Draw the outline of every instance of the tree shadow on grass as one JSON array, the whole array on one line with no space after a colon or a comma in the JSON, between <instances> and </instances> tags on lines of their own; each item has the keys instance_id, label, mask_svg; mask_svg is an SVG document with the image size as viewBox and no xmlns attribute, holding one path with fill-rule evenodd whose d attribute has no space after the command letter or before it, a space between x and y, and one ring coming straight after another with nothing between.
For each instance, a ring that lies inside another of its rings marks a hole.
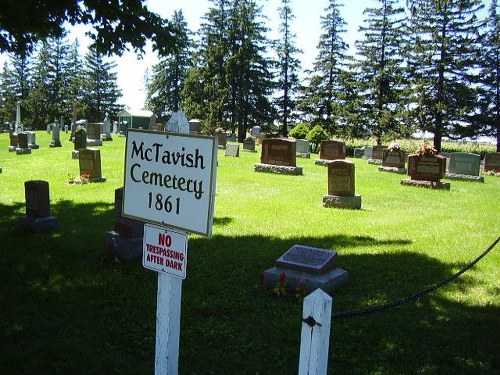
<instances>
[{"instance_id":1,"label":"tree shadow on grass","mask_svg":"<svg viewBox=\"0 0 500 375\"><path fill-rule=\"evenodd\" d=\"M139 262L126 264L117 262L104 250L105 232L113 227L112 203L83 204L61 201L52 205L53 215L58 217L61 225L56 232L39 235L15 236L8 231L9 224L18 215L23 205L0 206L0 257L0 366L3 374L34 373L43 374L118 373L151 374L154 368L155 324L157 277L155 272L144 269ZM349 271L350 284L334 293L334 311L347 311L387 302L414 293L450 276L459 265L443 263L426 255L408 252L409 241L401 239L381 240L372 237L336 235L321 237L281 238L244 234L236 237L217 235L209 239L195 236L189 239L187 278L183 281L179 374L256 374L288 374L297 372L300 341L302 305L292 297L279 298L258 287L260 272L275 265L275 260L293 245L298 244L339 250L339 267ZM471 271L439 291L413 302L379 313L333 321L329 367L334 374L359 374L376 373L391 374L436 373L492 374L498 372L498 344L499 308L493 305L475 306L446 297L464 291L470 287L481 288L494 295L496 286L483 284L479 275ZM384 252L367 254L356 252L355 247L384 246Z\"/></svg>"}]
</instances>

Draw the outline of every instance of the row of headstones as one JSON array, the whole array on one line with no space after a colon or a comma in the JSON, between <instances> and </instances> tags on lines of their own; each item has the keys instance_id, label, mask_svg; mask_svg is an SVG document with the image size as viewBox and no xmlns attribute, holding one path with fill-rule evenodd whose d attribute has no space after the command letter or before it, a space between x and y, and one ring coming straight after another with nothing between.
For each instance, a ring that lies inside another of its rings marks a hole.
<instances>
[{"instance_id":1,"label":"row of headstones","mask_svg":"<svg viewBox=\"0 0 500 375\"><path fill-rule=\"evenodd\" d=\"M36 136L35 132L29 131L25 131L20 133L16 133L10 130L9 135L9 152L16 152L16 154L30 154L32 149L38 149L39 145L36 142Z\"/></svg>"}]
</instances>

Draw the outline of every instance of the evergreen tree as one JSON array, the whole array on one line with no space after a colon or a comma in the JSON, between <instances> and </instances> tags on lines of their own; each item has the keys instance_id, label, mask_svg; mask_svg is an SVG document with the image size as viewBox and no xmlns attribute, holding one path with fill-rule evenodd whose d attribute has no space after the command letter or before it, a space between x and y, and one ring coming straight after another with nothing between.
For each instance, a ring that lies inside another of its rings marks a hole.
<instances>
[{"instance_id":1,"label":"evergreen tree","mask_svg":"<svg viewBox=\"0 0 500 375\"><path fill-rule=\"evenodd\" d=\"M229 55L227 28L229 16L229 0L210 0L213 4L205 16L200 30L201 42L193 58L197 63L194 67L189 69L186 74L185 86L181 93L184 109L188 117L201 119L206 132L210 134L217 128L227 128L227 117L226 108L228 91L224 65Z\"/></svg>"},{"instance_id":2,"label":"evergreen tree","mask_svg":"<svg viewBox=\"0 0 500 375\"><path fill-rule=\"evenodd\" d=\"M121 91L118 87L117 82L116 63L104 60L103 56L94 48L90 48L85 56L83 89L82 96L82 117L86 119L90 122L101 122L104 118L106 113L115 114L121 110L122 106L118 104L118 100L121 96Z\"/></svg>"},{"instance_id":3,"label":"evergreen tree","mask_svg":"<svg viewBox=\"0 0 500 375\"><path fill-rule=\"evenodd\" d=\"M299 105L300 109L311 118L311 123L321 125L328 134L340 132L341 123L345 124L344 120L346 107L345 97L346 91L345 81L346 75L346 64L349 60L347 53L348 47L341 35L346 32L345 27L346 23L339 13L340 5L337 0L329 0L329 6L325 9L326 15L321 16L322 33L317 47L318 53L313 65L312 71L308 72L310 76Z\"/></svg>"},{"instance_id":4,"label":"evergreen tree","mask_svg":"<svg viewBox=\"0 0 500 375\"><path fill-rule=\"evenodd\" d=\"M31 59L25 56L10 54L8 58L5 62L0 77L0 121L5 122L14 123L16 118L17 101L21 101L22 116L21 119L24 125L28 124L24 121L27 119L29 124L29 114L26 108L26 104L30 89L31 82L32 68Z\"/></svg>"},{"instance_id":5,"label":"evergreen tree","mask_svg":"<svg viewBox=\"0 0 500 375\"><path fill-rule=\"evenodd\" d=\"M187 69L192 65L190 57L190 48L191 44L190 37L190 32L187 27L187 23L184 18L182 11L175 11L172 20L173 26L178 36L177 42L178 48L171 54L160 59L158 63L153 66L152 76L146 86L146 107L164 119L181 108L181 93L184 83Z\"/></svg>"},{"instance_id":6,"label":"evergreen tree","mask_svg":"<svg viewBox=\"0 0 500 375\"><path fill-rule=\"evenodd\" d=\"M84 66L82 58L79 52L79 48L80 44L77 38L69 48L68 52L67 77L67 87L65 91L66 99L66 106L62 114L63 118L74 121L78 120L74 116L78 117L78 113L81 109L83 98L84 70Z\"/></svg>"},{"instance_id":7,"label":"evergreen tree","mask_svg":"<svg viewBox=\"0 0 500 375\"><path fill-rule=\"evenodd\" d=\"M498 7L497 0L491 0L487 24L487 28L481 56L481 80L480 97L479 102L482 106L482 110L481 123L484 127L483 132L486 135L495 137L497 152L500 152L500 17L498 13Z\"/></svg>"},{"instance_id":8,"label":"evergreen tree","mask_svg":"<svg viewBox=\"0 0 500 375\"><path fill-rule=\"evenodd\" d=\"M292 115L295 108L295 99L301 88L298 74L300 67L300 61L294 56L301 52L294 44L295 35L291 31L291 27L290 22L295 18L290 7L290 0L282 0L282 7L278 9L281 21L279 30L281 38L276 41L277 63L278 71L277 88L279 91L279 95L275 101L278 111L278 119L282 126L282 136L286 137L288 133L289 121L292 119Z\"/></svg>"},{"instance_id":9,"label":"evergreen tree","mask_svg":"<svg viewBox=\"0 0 500 375\"><path fill-rule=\"evenodd\" d=\"M409 28L411 33L407 56L412 90L411 116L421 130L432 132L434 136L434 148L440 152L442 137L458 138L473 135L474 131L473 126L463 126L464 122L471 124L471 116L476 109L477 101L473 75L477 66L480 46L479 33L481 23L477 16L478 11L483 7L480 0L410 0L409 4L410 16Z\"/></svg>"},{"instance_id":10,"label":"evergreen tree","mask_svg":"<svg viewBox=\"0 0 500 375\"><path fill-rule=\"evenodd\" d=\"M404 109L402 91L404 87L404 73L401 45L403 38L404 9L397 6L398 0L378 0L380 6L376 8L368 8L363 12L367 17L365 21L366 26L361 26L359 30L365 37L356 43L358 59L355 64L357 71L357 89L362 103L361 112L358 118L376 139L377 144L382 144L382 136L390 134L394 136L409 135L402 127L401 114Z\"/></svg>"}]
</instances>

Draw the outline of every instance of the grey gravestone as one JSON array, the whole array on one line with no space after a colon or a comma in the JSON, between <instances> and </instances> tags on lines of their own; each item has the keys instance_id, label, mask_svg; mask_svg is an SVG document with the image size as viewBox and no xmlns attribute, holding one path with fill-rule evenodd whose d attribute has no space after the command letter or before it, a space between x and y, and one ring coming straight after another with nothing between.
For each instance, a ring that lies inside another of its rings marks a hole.
<instances>
[{"instance_id":1,"label":"grey gravestone","mask_svg":"<svg viewBox=\"0 0 500 375\"><path fill-rule=\"evenodd\" d=\"M383 150L382 164L379 168L380 171L385 171L397 173L402 174L406 174L405 161L406 156L404 152L399 149L394 149L388 148Z\"/></svg>"},{"instance_id":2,"label":"grey gravestone","mask_svg":"<svg viewBox=\"0 0 500 375\"><path fill-rule=\"evenodd\" d=\"M496 172L500 172L500 152L496 152L492 153L487 153L485 154L484 165L484 171L487 172L492 171Z\"/></svg>"},{"instance_id":3,"label":"grey gravestone","mask_svg":"<svg viewBox=\"0 0 500 375\"><path fill-rule=\"evenodd\" d=\"M227 144L226 147L225 154L226 158L228 156L235 157L239 157L239 150L240 146L239 145L231 144Z\"/></svg>"},{"instance_id":4,"label":"grey gravestone","mask_svg":"<svg viewBox=\"0 0 500 375\"><path fill-rule=\"evenodd\" d=\"M354 158L362 158L364 155L364 148L355 148L354 151Z\"/></svg>"},{"instance_id":5,"label":"grey gravestone","mask_svg":"<svg viewBox=\"0 0 500 375\"><path fill-rule=\"evenodd\" d=\"M32 149L38 149L39 147L38 143L37 145L36 142L36 133L33 131L27 131L28 139L28 147Z\"/></svg>"},{"instance_id":6,"label":"grey gravestone","mask_svg":"<svg viewBox=\"0 0 500 375\"><path fill-rule=\"evenodd\" d=\"M98 149L86 148L88 149L79 149L79 158L80 176L85 175L89 175L90 182L102 182L106 181L106 178L102 176L101 169L101 163L100 150Z\"/></svg>"},{"instance_id":7,"label":"grey gravestone","mask_svg":"<svg viewBox=\"0 0 500 375\"><path fill-rule=\"evenodd\" d=\"M72 151L72 155L73 159L77 159L79 154L79 150L84 149L87 147L87 134L86 130L83 126L77 128L74 134L74 150Z\"/></svg>"},{"instance_id":8,"label":"grey gravestone","mask_svg":"<svg viewBox=\"0 0 500 375\"><path fill-rule=\"evenodd\" d=\"M372 147L372 154L368 161L369 164L374 164L378 165L382 164L383 154L384 150L388 148L387 146L377 145L376 145Z\"/></svg>"},{"instance_id":9,"label":"grey gravestone","mask_svg":"<svg viewBox=\"0 0 500 375\"><path fill-rule=\"evenodd\" d=\"M363 158L366 159L370 159L372 157L373 151L373 147L371 146L366 146L364 147L364 151Z\"/></svg>"},{"instance_id":10,"label":"grey gravestone","mask_svg":"<svg viewBox=\"0 0 500 375\"><path fill-rule=\"evenodd\" d=\"M448 168L448 173L446 173L445 177L451 179L465 180L469 180L481 182L484 182L484 177L480 176L480 165L481 161L479 155L471 153L455 152L451 153Z\"/></svg>"},{"instance_id":11,"label":"grey gravestone","mask_svg":"<svg viewBox=\"0 0 500 375\"><path fill-rule=\"evenodd\" d=\"M101 127L102 129L101 123L88 123L87 126L87 146L100 146L102 145L101 134Z\"/></svg>"},{"instance_id":12,"label":"grey gravestone","mask_svg":"<svg viewBox=\"0 0 500 375\"><path fill-rule=\"evenodd\" d=\"M49 183L47 181L33 180L24 182L25 189L26 211L26 215L20 218L19 225L23 230L28 228L35 233L39 233L53 230L58 227L58 219L50 215Z\"/></svg>"},{"instance_id":13,"label":"grey gravestone","mask_svg":"<svg viewBox=\"0 0 500 375\"><path fill-rule=\"evenodd\" d=\"M299 284L308 293L320 288L327 293L331 293L336 289L346 284L348 280L348 272L337 267L337 252L330 250L317 248L301 245L294 245L276 261L276 266L268 270L264 271L264 280L266 288L273 288L279 281L280 275L284 274L286 282L286 287L288 292L292 292L296 291Z\"/></svg>"},{"instance_id":14,"label":"grey gravestone","mask_svg":"<svg viewBox=\"0 0 500 375\"><path fill-rule=\"evenodd\" d=\"M328 163L328 194L323 197L323 206L336 208L361 209L361 196L355 194L355 165L353 162L345 160L335 160Z\"/></svg>"},{"instance_id":15,"label":"grey gravestone","mask_svg":"<svg viewBox=\"0 0 500 375\"><path fill-rule=\"evenodd\" d=\"M250 136L243 140L243 150L246 151L253 152L257 152L255 148L255 139Z\"/></svg>"},{"instance_id":16,"label":"grey gravestone","mask_svg":"<svg viewBox=\"0 0 500 375\"><path fill-rule=\"evenodd\" d=\"M123 188L119 188L115 190L115 217L114 230L106 232L106 248L115 256L124 261L128 262L140 259L142 255L143 238L144 230L144 221L134 219L122 216L123 196Z\"/></svg>"},{"instance_id":17,"label":"grey gravestone","mask_svg":"<svg viewBox=\"0 0 500 375\"><path fill-rule=\"evenodd\" d=\"M106 114L102 124L102 132L103 134L101 138L102 141L112 141L111 131L111 127L112 125L107 112Z\"/></svg>"},{"instance_id":18,"label":"grey gravestone","mask_svg":"<svg viewBox=\"0 0 500 375\"><path fill-rule=\"evenodd\" d=\"M61 147L60 134L60 128L58 124L54 124L52 131L52 139L50 144L49 147Z\"/></svg>"},{"instance_id":19,"label":"grey gravestone","mask_svg":"<svg viewBox=\"0 0 500 375\"><path fill-rule=\"evenodd\" d=\"M309 158L310 158L310 145L308 141L303 139L297 139L296 142L296 154L298 157Z\"/></svg>"},{"instance_id":20,"label":"grey gravestone","mask_svg":"<svg viewBox=\"0 0 500 375\"><path fill-rule=\"evenodd\" d=\"M445 176L446 166L446 158L439 155L423 155L413 154L408 157L408 175L412 178L408 180L401 180L401 184L405 185L409 185L427 187L435 189L443 189L450 190L450 183L441 183L440 180Z\"/></svg>"}]
</instances>

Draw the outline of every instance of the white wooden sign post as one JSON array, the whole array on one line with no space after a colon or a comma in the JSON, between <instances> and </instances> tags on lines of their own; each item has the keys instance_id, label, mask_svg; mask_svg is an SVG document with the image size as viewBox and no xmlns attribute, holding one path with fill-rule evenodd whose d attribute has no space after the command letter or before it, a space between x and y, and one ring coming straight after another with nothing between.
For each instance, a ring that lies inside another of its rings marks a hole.
<instances>
[{"instance_id":1,"label":"white wooden sign post","mask_svg":"<svg viewBox=\"0 0 500 375\"><path fill-rule=\"evenodd\" d=\"M187 231L210 237L212 232L216 183L217 151L217 138L177 133L142 131L129 129L127 133L123 206L123 215L155 224L145 224L143 243L143 265L158 272L155 370L155 374L177 375L178 371L182 280L186 276L187 252ZM190 127L182 113L175 114L180 120L180 124L175 131L182 128L186 133Z\"/></svg>"}]
</instances>

